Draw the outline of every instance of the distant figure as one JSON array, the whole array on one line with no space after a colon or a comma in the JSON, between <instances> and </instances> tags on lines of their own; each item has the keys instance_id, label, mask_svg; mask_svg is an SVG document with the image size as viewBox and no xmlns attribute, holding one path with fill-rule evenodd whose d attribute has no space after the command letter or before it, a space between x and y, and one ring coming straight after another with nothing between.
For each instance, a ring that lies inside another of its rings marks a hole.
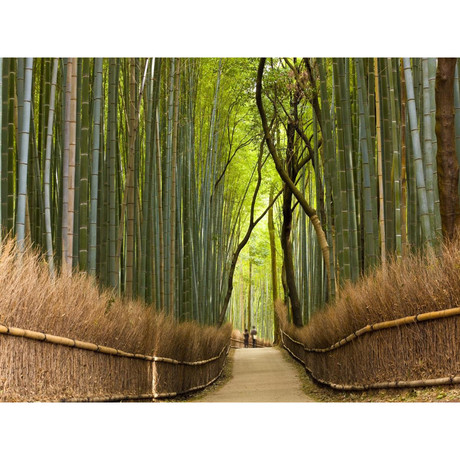
<instances>
[{"instance_id":1,"label":"distant figure","mask_svg":"<svg viewBox=\"0 0 460 460\"><path fill-rule=\"evenodd\" d=\"M248 329L245 329L243 336L244 334L244 348L248 348L249 342L249 334Z\"/></svg>"},{"instance_id":2,"label":"distant figure","mask_svg":"<svg viewBox=\"0 0 460 460\"><path fill-rule=\"evenodd\" d=\"M252 339L252 343L254 349L256 347L257 331L253 325L252 328L250 332Z\"/></svg>"}]
</instances>

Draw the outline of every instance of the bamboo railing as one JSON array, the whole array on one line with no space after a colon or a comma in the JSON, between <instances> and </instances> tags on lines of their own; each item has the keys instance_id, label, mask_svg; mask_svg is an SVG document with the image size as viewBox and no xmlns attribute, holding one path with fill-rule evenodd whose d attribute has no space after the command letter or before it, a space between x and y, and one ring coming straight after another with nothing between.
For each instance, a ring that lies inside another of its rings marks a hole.
<instances>
[{"instance_id":1,"label":"bamboo railing","mask_svg":"<svg viewBox=\"0 0 460 460\"><path fill-rule=\"evenodd\" d=\"M447 385L460 383L460 376L454 369L456 364L458 369L459 363L453 363L452 370L454 371L451 375L435 378L425 378L410 380L394 380L390 381L374 382L363 384L359 383L343 384L337 383L323 378L312 370L306 363L306 357L302 357L298 355L303 352L318 356L324 354L334 352L364 336L380 331L389 330L406 326L460 316L460 308L452 308L443 310L424 313L405 317L389 321L381 322L366 326L352 333L326 348L310 348L305 346L305 344L292 337L283 330L281 330L282 343L284 348L290 353L292 357L302 363L309 374L318 382L337 390L348 391L359 391L371 389L406 388L410 388L426 386ZM457 343L457 340L452 340L451 343ZM293 349L299 346L296 353ZM362 349L361 354L366 353ZM290 346L287 342L292 342Z\"/></svg>"},{"instance_id":2,"label":"bamboo railing","mask_svg":"<svg viewBox=\"0 0 460 460\"><path fill-rule=\"evenodd\" d=\"M159 399L169 398L193 392L204 388L215 382L223 372L225 359L220 363L218 373L203 384L192 386L180 391L172 391L162 392L156 391L156 382L158 375L165 371L158 371L158 363L169 365L191 367L200 366L204 366L227 356L230 348L230 338L217 356L202 360L194 361L182 361L171 358L158 356L133 353L114 348L45 333L14 327L9 327L0 323L0 335L25 338L35 341L88 351L100 354L129 359L140 360L150 362L155 368L152 372L152 392L136 395L127 395L119 394L100 397L96 396L92 397L81 397L59 398L59 401L66 401L73 402L87 401L96 402L109 401Z\"/></svg>"}]
</instances>

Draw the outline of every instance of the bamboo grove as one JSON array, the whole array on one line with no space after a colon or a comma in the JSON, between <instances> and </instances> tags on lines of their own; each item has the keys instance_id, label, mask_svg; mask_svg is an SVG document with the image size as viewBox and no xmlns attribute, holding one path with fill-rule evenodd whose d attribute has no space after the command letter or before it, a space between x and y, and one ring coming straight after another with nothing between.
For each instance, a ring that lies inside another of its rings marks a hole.
<instances>
[{"instance_id":1,"label":"bamboo grove","mask_svg":"<svg viewBox=\"0 0 460 460\"><path fill-rule=\"evenodd\" d=\"M353 282L393 257L402 258L418 250L437 249L444 228L437 166L436 58L279 58L275 59L109 58L2 58L1 63L1 236L13 235L21 248L28 239L45 253L50 273L86 271L116 294L140 298L179 319L221 324L225 317L241 328L254 324L269 338L276 331L272 302L281 296L290 307L292 320L298 326L304 324L349 281ZM460 88L456 63L454 86L456 156L460 149Z\"/></svg>"},{"instance_id":2,"label":"bamboo grove","mask_svg":"<svg viewBox=\"0 0 460 460\"><path fill-rule=\"evenodd\" d=\"M13 234L21 247L27 238L46 253L50 272L82 270L96 277L101 284L129 297L138 297L183 320L195 319L203 323L215 323L222 302L228 257L238 236L232 212L236 198L226 183L225 160L240 147L225 142L234 128L236 110L222 94L225 90L222 81L223 59L119 59L115 58L23 59L3 58L2 63L1 114L1 213L2 237Z\"/></svg>"},{"instance_id":3,"label":"bamboo grove","mask_svg":"<svg viewBox=\"0 0 460 460\"><path fill-rule=\"evenodd\" d=\"M284 301L291 306L292 321L298 326L309 320L312 314L339 292L346 282L354 282L377 266L386 264L391 257L401 258L419 250L436 249L447 236L441 214L439 190L445 190L445 185L438 186L439 154L436 136L441 136L442 115L437 115L439 80L443 81L435 58L378 58L286 59L260 60L257 82L256 99L269 150L284 185L282 215L279 230L283 248L283 275ZM456 176L449 186L451 214L459 227L460 211L458 195L458 160L460 156L460 110L458 64L452 59L455 73L449 123L455 119L456 154L453 142L453 156L442 174Z\"/></svg>"}]
</instances>

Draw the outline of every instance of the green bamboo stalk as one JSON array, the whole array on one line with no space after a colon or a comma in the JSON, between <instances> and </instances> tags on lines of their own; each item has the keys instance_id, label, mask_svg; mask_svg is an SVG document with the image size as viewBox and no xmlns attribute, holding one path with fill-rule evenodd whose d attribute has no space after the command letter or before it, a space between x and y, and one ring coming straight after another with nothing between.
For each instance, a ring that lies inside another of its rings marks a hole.
<instances>
[{"instance_id":1,"label":"green bamboo stalk","mask_svg":"<svg viewBox=\"0 0 460 460\"><path fill-rule=\"evenodd\" d=\"M77 112L76 108L77 104L77 59L75 58L70 59L72 72L70 77L71 87L70 93L69 122L69 157L68 180L68 193L67 236L67 269L71 273L73 262L74 219L75 215L74 211L75 207L75 194L76 142L76 116Z\"/></svg>"},{"instance_id":2,"label":"green bamboo stalk","mask_svg":"<svg viewBox=\"0 0 460 460\"><path fill-rule=\"evenodd\" d=\"M383 195L384 193L385 221L385 236L386 240L385 245L387 253L390 254L394 252L395 248L395 225L394 221L395 211L393 203L393 194L394 196L392 177L392 169L393 163L392 159L393 145L391 126L390 113L389 86L389 71L386 59L379 59L380 80L380 87L379 89L381 101L382 143L383 150L382 153L382 172L384 184Z\"/></svg>"},{"instance_id":3,"label":"green bamboo stalk","mask_svg":"<svg viewBox=\"0 0 460 460\"><path fill-rule=\"evenodd\" d=\"M9 77L8 86L9 90L8 99L8 142L7 163L5 166L5 170L7 177L8 190L6 220L7 223L6 228L7 232L14 233L14 209L15 187L14 167L17 158L14 146L18 139L16 133L14 118L15 114L15 59L11 59L10 62Z\"/></svg>"},{"instance_id":4,"label":"green bamboo stalk","mask_svg":"<svg viewBox=\"0 0 460 460\"><path fill-rule=\"evenodd\" d=\"M98 275L100 283L105 286L109 285L108 278L108 255L107 251L108 243L108 210L109 206L108 199L109 192L108 175L109 177L107 156L105 150L105 109L106 105L105 100L105 79L104 84L101 101L101 105L103 109L101 116L100 145L100 151L99 178L98 183L99 187L98 206L98 247L99 251L98 256Z\"/></svg>"},{"instance_id":5,"label":"green bamboo stalk","mask_svg":"<svg viewBox=\"0 0 460 460\"><path fill-rule=\"evenodd\" d=\"M343 124L343 117L342 98L340 90L340 83L341 77L339 74L339 59L333 59L334 83L334 92L336 99L337 129L337 137L339 173L339 181L340 191L339 195L341 212L340 218L342 222L342 243L339 249L338 258L343 280L351 279L350 243L351 239L349 226L350 222L349 211L350 213L347 189L347 177L345 159Z\"/></svg>"},{"instance_id":6,"label":"green bamboo stalk","mask_svg":"<svg viewBox=\"0 0 460 460\"><path fill-rule=\"evenodd\" d=\"M189 319L193 318L192 293L192 278L193 274L192 261L193 257L192 250L192 194L191 189L192 185L191 180L192 167L191 156L193 153L192 145L193 141L193 125L191 121L191 100L193 95L194 85L193 77L190 68L192 64L188 60L188 81L189 91L187 95L186 115L188 120L187 126L185 132L186 139L185 140L184 171L183 178L183 207L184 257L183 271L184 289L184 301L183 306L184 316Z\"/></svg>"},{"instance_id":7,"label":"green bamboo stalk","mask_svg":"<svg viewBox=\"0 0 460 460\"><path fill-rule=\"evenodd\" d=\"M179 86L180 64L180 59L178 59L174 70L174 87L173 91L174 95L173 120L172 148L171 169L171 221L170 223L171 239L170 270L171 275L169 278L169 305L170 311L174 311L176 293L175 289L176 271L176 215L178 208L176 200L177 194L176 182L178 133L179 127Z\"/></svg>"},{"instance_id":8,"label":"green bamboo stalk","mask_svg":"<svg viewBox=\"0 0 460 460\"><path fill-rule=\"evenodd\" d=\"M8 203L8 170L9 122L9 71L11 64L11 59L6 57L3 61L2 70L2 124L1 128L2 132L1 161L1 232L2 238L7 231Z\"/></svg>"},{"instance_id":9,"label":"green bamboo stalk","mask_svg":"<svg viewBox=\"0 0 460 460\"><path fill-rule=\"evenodd\" d=\"M344 135L344 154L346 174L346 187L348 215L348 223L350 231L349 235L350 259L350 275L353 282L357 281L360 271L358 247L358 234L355 195L355 182L353 172L354 168L353 163L352 152L353 146L351 124L351 118L352 118L349 93L347 89L349 87L347 78L344 73L345 69L345 62L340 58L338 62L339 76L338 74L341 98L343 131Z\"/></svg>"},{"instance_id":10,"label":"green bamboo stalk","mask_svg":"<svg viewBox=\"0 0 460 460\"><path fill-rule=\"evenodd\" d=\"M129 297L133 297L134 252L134 217L135 211L134 207L135 201L134 177L135 169L135 139L136 110L135 105L136 89L135 68L136 66L134 57L129 60L129 96L128 119L128 157L126 183L127 207L126 205L127 213L126 248L126 265L125 294Z\"/></svg>"},{"instance_id":11,"label":"green bamboo stalk","mask_svg":"<svg viewBox=\"0 0 460 460\"><path fill-rule=\"evenodd\" d=\"M384 195L383 172L381 129L380 122L380 98L378 62L377 58L374 58L375 89L375 98L376 128L375 128L377 143L377 169L378 179L379 201L379 219L380 239L381 259L381 263L384 271L386 268L386 253L385 218Z\"/></svg>"},{"instance_id":12,"label":"green bamboo stalk","mask_svg":"<svg viewBox=\"0 0 460 460\"><path fill-rule=\"evenodd\" d=\"M6 137L7 131L4 127L3 113L6 112L4 104L6 94L5 93L3 85L4 79L4 65L3 58L0 58L0 69L1 73L0 78L0 127L1 130L0 135L0 151L2 155L4 150L3 143L7 142ZM4 238L3 237L3 232L1 224L2 222L2 206L0 206L0 239ZM0 178L2 178L2 158L0 158ZM3 183L1 180L0 185L0 198L2 195Z\"/></svg>"},{"instance_id":13,"label":"green bamboo stalk","mask_svg":"<svg viewBox=\"0 0 460 460\"><path fill-rule=\"evenodd\" d=\"M417 188L417 193L419 209L419 214L422 226L423 239L426 244L431 245L433 240L432 229L430 223L425 182L423 163L422 158L416 108L415 104L412 71L409 58L403 58L406 83L407 97L407 104L409 115L410 127L412 140Z\"/></svg>"},{"instance_id":14,"label":"green bamboo stalk","mask_svg":"<svg viewBox=\"0 0 460 460\"><path fill-rule=\"evenodd\" d=\"M55 108L55 100L58 66L59 59L53 58L53 64L51 86L49 106L47 128L46 149L44 175L44 196L45 218L46 251L50 275L54 278L54 265L51 221L51 192L50 187L51 165L51 156L53 137L53 128Z\"/></svg>"},{"instance_id":15,"label":"green bamboo stalk","mask_svg":"<svg viewBox=\"0 0 460 460\"><path fill-rule=\"evenodd\" d=\"M87 271L88 265L88 208L89 186L89 166L90 132L89 124L90 116L90 97L89 90L90 68L90 58L83 58L82 63L82 85L81 108L81 121L80 166L80 191L79 230L80 234L79 255L79 266L81 271Z\"/></svg>"},{"instance_id":16,"label":"green bamboo stalk","mask_svg":"<svg viewBox=\"0 0 460 460\"><path fill-rule=\"evenodd\" d=\"M15 61L17 62L16 72L16 87L15 110L15 114L17 122L16 125L16 133L17 151L20 152L21 148L22 137L20 134L22 131L23 111L24 99L24 74L25 70L24 67L25 65L24 58L19 58Z\"/></svg>"},{"instance_id":17,"label":"green bamboo stalk","mask_svg":"<svg viewBox=\"0 0 460 460\"><path fill-rule=\"evenodd\" d=\"M406 138L407 134L406 129L406 97L405 82L403 68L403 62L401 57L400 64L401 88L401 113L400 117L401 123L401 133L400 137L401 143L401 235L402 257L405 258L409 255L409 247L407 229L407 176L406 172L407 156L407 145Z\"/></svg>"},{"instance_id":18,"label":"green bamboo stalk","mask_svg":"<svg viewBox=\"0 0 460 460\"><path fill-rule=\"evenodd\" d=\"M335 160L334 135L330 113L331 113L328 100L327 83L326 64L323 59L318 59L318 66L320 77L321 111L323 118L323 129L322 133L323 141L323 149L325 160L325 176L326 194L328 198L325 202L330 215L328 220L330 223L330 238L329 242L333 249L330 260L331 268L330 272L335 277L331 280L331 284L334 288L333 292L328 293L331 297L335 295L336 290L335 265L336 260L335 253L335 242L336 238L341 238L341 220L334 217L339 214L338 185L334 177L336 168L334 168ZM330 205L331 201L334 205L335 216Z\"/></svg>"},{"instance_id":19,"label":"green bamboo stalk","mask_svg":"<svg viewBox=\"0 0 460 460\"><path fill-rule=\"evenodd\" d=\"M61 263L63 272L68 272L68 249L69 245L68 240L68 228L69 188L69 174L70 152L70 125L72 78L72 59L68 58L66 60L66 73L65 96L64 134L63 162L62 181L62 212L61 235L62 261Z\"/></svg>"},{"instance_id":20,"label":"green bamboo stalk","mask_svg":"<svg viewBox=\"0 0 460 460\"><path fill-rule=\"evenodd\" d=\"M426 184L426 189L428 204L428 210L431 228L435 229L434 214L434 186L433 182L434 176L433 160L432 141L431 137L432 133L430 106L428 59L422 59L423 83L423 126L424 148L423 148L425 172Z\"/></svg>"},{"instance_id":21,"label":"green bamboo stalk","mask_svg":"<svg viewBox=\"0 0 460 460\"><path fill-rule=\"evenodd\" d=\"M358 99L360 123L360 144L362 155L364 212L363 218L364 224L364 244L365 270L376 264L376 246L378 246L378 241L374 232L374 222L377 218L376 205L375 207L376 199L375 193L371 183L371 175L375 176L375 172L372 155L373 157L372 141L369 120L369 113L366 94L367 94L367 89L364 77L364 70L363 59L356 58L358 93Z\"/></svg>"},{"instance_id":22,"label":"green bamboo stalk","mask_svg":"<svg viewBox=\"0 0 460 460\"><path fill-rule=\"evenodd\" d=\"M29 139L30 121L32 90L32 80L33 58L26 58L24 72L23 109L22 113L23 117L21 124L21 130L19 134L21 138L21 149L19 153L18 184L18 202L16 226L17 242L19 248L21 252L25 250L25 224L26 210L27 178L28 159Z\"/></svg>"},{"instance_id":23,"label":"green bamboo stalk","mask_svg":"<svg viewBox=\"0 0 460 460\"><path fill-rule=\"evenodd\" d=\"M152 246L153 242L150 239L150 229L151 195L153 174L152 170L153 166L152 155L153 157L152 140L152 127L154 83L153 61L152 63L149 80L144 97L144 104L146 115L145 168L145 177L142 189L142 215L141 246L143 249L140 255L139 296L144 299L147 297L148 285L152 278L148 274L147 259L153 259Z\"/></svg>"},{"instance_id":24,"label":"green bamboo stalk","mask_svg":"<svg viewBox=\"0 0 460 460\"><path fill-rule=\"evenodd\" d=\"M31 224L33 232L31 236L33 241L40 246L42 245L42 230L44 227L44 205L41 181L40 160L37 145L35 124L35 120L33 98L31 104L31 132L30 147L32 150L32 168L28 168L32 173L32 178L30 186L34 193L34 204Z\"/></svg>"},{"instance_id":25,"label":"green bamboo stalk","mask_svg":"<svg viewBox=\"0 0 460 460\"><path fill-rule=\"evenodd\" d=\"M158 178L157 149L158 145L157 140L157 125L158 109L160 93L161 59L154 59L152 80L153 78L153 87L151 93L152 102L151 103L152 116L151 127L151 153L152 157L151 162L149 198L149 219L150 231L149 235L152 247L153 253L150 260L147 260L147 270L151 275L152 279L148 283L148 292L155 304L156 308L160 308L161 304L160 291L161 280L160 265L161 261L160 252L160 240L159 211L158 209L161 204L161 184L157 184Z\"/></svg>"},{"instance_id":26,"label":"green bamboo stalk","mask_svg":"<svg viewBox=\"0 0 460 460\"><path fill-rule=\"evenodd\" d=\"M400 175L400 158L399 145L400 145L397 126L397 114L396 105L395 86L392 58L387 59L388 70L389 86L390 108L391 131L392 145L392 173L391 175L393 179L393 204L395 220L395 225L394 229L395 237L395 251L398 258L401 258L402 254L401 221L401 202L400 198L401 194Z\"/></svg>"},{"instance_id":27,"label":"green bamboo stalk","mask_svg":"<svg viewBox=\"0 0 460 460\"><path fill-rule=\"evenodd\" d=\"M88 259L88 271L93 277L96 273L97 229L98 190L99 172L100 134L101 114L102 82L102 58L95 58L95 72L93 112L93 123L94 129L93 133L92 154L91 179L91 196L89 217L89 236Z\"/></svg>"},{"instance_id":28,"label":"green bamboo stalk","mask_svg":"<svg viewBox=\"0 0 460 460\"><path fill-rule=\"evenodd\" d=\"M117 235L117 211L116 207L117 203L116 194L117 181L116 166L117 144L117 101L118 99L117 84L119 72L119 60L112 58L109 61L108 118L108 140L109 144L108 148L109 162L109 285L115 289L118 289L119 283L117 248L116 249Z\"/></svg>"},{"instance_id":29,"label":"green bamboo stalk","mask_svg":"<svg viewBox=\"0 0 460 460\"><path fill-rule=\"evenodd\" d=\"M81 160L80 156L81 150L81 117L82 95L82 59L77 57L76 94L76 107L75 111L76 117L75 126L76 130L75 137L75 177L74 181L75 185L74 208L73 237L72 270L79 270L80 233L80 194L81 172Z\"/></svg>"},{"instance_id":30,"label":"green bamboo stalk","mask_svg":"<svg viewBox=\"0 0 460 460\"><path fill-rule=\"evenodd\" d=\"M171 211L172 207L171 190L171 182L173 165L172 164L172 149L173 127L174 101L174 80L175 60L171 58L168 77L167 100L167 116L166 151L164 167L163 207L164 217L164 226L163 230L164 234L164 268L165 272L164 283L164 296L165 308L168 313L172 312L173 305L171 303L171 294L170 290L171 284L170 278L174 276L171 272Z\"/></svg>"}]
</instances>

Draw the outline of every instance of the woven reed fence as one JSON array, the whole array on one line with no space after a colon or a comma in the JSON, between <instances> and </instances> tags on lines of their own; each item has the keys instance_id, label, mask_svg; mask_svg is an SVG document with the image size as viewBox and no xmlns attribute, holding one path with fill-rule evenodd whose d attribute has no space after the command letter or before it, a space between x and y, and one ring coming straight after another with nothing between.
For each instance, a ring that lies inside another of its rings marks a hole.
<instances>
[{"instance_id":1,"label":"woven reed fence","mask_svg":"<svg viewBox=\"0 0 460 460\"><path fill-rule=\"evenodd\" d=\"M0 324L0 401L110 401L158 399L172 397L201 389L211 384L221 375L230 346L230 337L217 356L204 360L190 362L161 357L126 352L121 350L40 332L11 327Z\"/></svg>"},{"instance_id":2,"label":"woven reed fence","mask_svg":"<svg viewBox=\"0 0 460 460\"><path fill-rule=\"evenodd\" d=\"M444 310L419 314L366 326L324 349L308 348L300 341L296 339L294 329L288 333L282 329L282 342L285 349L296 359L301 362L316 381L338 390L357 390L413 387L454 384L460 383L460 308L452 308Z\"/></svg>"}]
</instances>

